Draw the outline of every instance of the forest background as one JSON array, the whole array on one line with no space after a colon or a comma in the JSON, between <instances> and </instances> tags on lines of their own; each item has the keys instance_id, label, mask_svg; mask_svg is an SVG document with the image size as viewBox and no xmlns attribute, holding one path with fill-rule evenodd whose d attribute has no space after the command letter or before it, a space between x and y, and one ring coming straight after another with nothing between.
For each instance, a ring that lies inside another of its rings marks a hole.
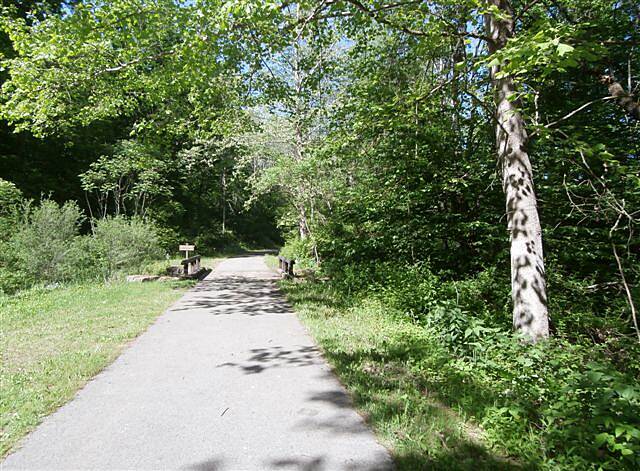
<instances>
[{"instance_id":1,"label":"forest background","mask_svg":"<svg viewBox=\"0 0 640 471\"><path fill-rule=\"evenodd\" d=\"M344 315L381 315L391 330L402 324L418 328L418 337L389 335L380 345L333 360L366 372L363 385L389 376L388 365L402 365L403 376L378 387L393 389L399 380L421 394L428 391L484 430L483 442L511 464L557 469L637 467L640 463L640 336L635 305L640 271L637 230L640 198L639 127L640 9L632 0L313 1L123 0L101 1L3 1L0 43L2 95L0 131L0 289L6 297L34 286L113 279L123 268L174 252L179 242L193 241L205 255L245 247L283 247L281 253L296 259L309 281L287 287L293 302L335 307ZM442 456L452 445L433 443L423 429L421 439L401 438L408 464Z\"/></svg>"}]
</instances>

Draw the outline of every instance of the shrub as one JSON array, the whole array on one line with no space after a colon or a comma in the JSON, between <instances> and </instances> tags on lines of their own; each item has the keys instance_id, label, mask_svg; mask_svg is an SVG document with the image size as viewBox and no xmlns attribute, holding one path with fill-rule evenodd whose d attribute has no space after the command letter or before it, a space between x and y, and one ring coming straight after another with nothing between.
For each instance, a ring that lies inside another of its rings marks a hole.
<instances>
[{"instance_id":1,"label":"shrub","mask_svg":"<svg viewBox=\"0 0 640 471\"><path fill-rule=\"evenodd\" d=\"M116 217L110 217L97 221L95 226L93 250L97 252L97 257L103 259L104 277L112 277L118 270L138 268L145 261L160 257L161 251L159 240L155 227L150 223L137 218L129 219L120 216Z\"/></svg>"},{"instance_id":2,"label":"shrub","mask_svg":"<svg viewBox=\"0 0 640 471\"><path fill-rule=\"evenodd\" d=\"M3 218L14 215L16 210L22 201L22 194L18 188L13 183L0 178L0 218Z\"/></svg>"},{"instance_id":3,"label":"shrub","mask_svg":"<svg viewBox=\"0 0 640 471\"><path fill-rule=\"evenodd\" d=\"M160 248L165 253L172 254L176 252L180 243L181 243L181 239L179 231L172 227L164 227L160 225L156 225L156 231Z\"/></svg>"},{"instance_id":4,"label":"shrub","mask_svg":"<svg viewBox=\"0 0 640 471\"><path fill-rule=\"evenodd\" d=\"M1 262L0 267L0 294L5 295L11 295L24 288L29 287L34 284L35 280L22 270L15 269L4 262Z\"/></svg>"},{"instance_id":5,"label":"shrub","mask_svg":"<svg viewBox=\"0 0 640 471\"><path fill-rule=\"evenodd\" d=\"M92 280L99 280L104 279L108 271L107 261L104 255L102 248L96 239L90 235L86 235L77 237L71 247L68 256L70 261L73 265L74 275L72 279L75 281Z\"/></svg>"},{"instance_id":6,"label":"shrub","mask_svg":"<svg viewBox=\"0 0 640 471\"><path fill-rule=\"evenodd\" d=\"M16 231L7 244L4 256L6 265L12 268L18 273L23 273L26 281L57 282L73 279L76 263L70 255L79 233L79 227L83 219L82 213L75 202L68 202L61 206L50 200L43 200L39 207L26 209Z\"/></svg>"},{"instance_id":7,"label":"shrub","mask_svg":"<svg viewBox=\"0 0 640 471\"><path fill-rule=\"evenodd\" d=\"M308 237L303 240L296 236L287 240L284 247L280 251L280 255L284 256L284 257L296 260L296 266L301 269L305 269L312 268L316 266L313 250L314 250L314 243L311 237Z\"/></svg>"},{"instance_id":8,"label":"shrub","mask_svg":"<svg viewBox=\"0 0 640 471\"><path fill-rule=\"evenodd\" d=\"M577 345L558 339L554 339L532 346L505 335L482 342L480 353L473 359L452 358L450 365L469 382L483 385L485 390L495 392L489 400L478 397L463 400L464 407L478 418L493 442L515 452L522 453L534 462L543 458L546 462L542 469L636 469L640 464L640 429L637 418L640 413L640 391L633 377L619 373L599 349ZM452 388L448 393L452 398L458 395Z\"/></svg>"},{"instance_id":9,"label":"shrub","mask_svg":"<svg viewBox=\"0 0 640 471\"><path fill-rule=\"evenodd\" d=\"M15 232L15 229L18 223L18 209L22 203L22 195L18 188L12 183L0 178L0 294L6 293L7 294L15 292L24 283L26 275L9 264L12 252L8 241Z\"/></svg>"}]
</instances>

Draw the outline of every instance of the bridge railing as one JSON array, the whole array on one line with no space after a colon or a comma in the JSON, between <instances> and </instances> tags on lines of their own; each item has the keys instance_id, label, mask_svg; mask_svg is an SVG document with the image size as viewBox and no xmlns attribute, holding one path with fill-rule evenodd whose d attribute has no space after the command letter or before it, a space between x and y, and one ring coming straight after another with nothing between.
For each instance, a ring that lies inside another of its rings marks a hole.
<instances>
[{"instance_id":1,"label":"bridge railing","mask_svg":"<svg viewBox=\"0 0 640 471\"><path fill-rule=\"evenodd\" d=\"M191 257L190 257L181 261L183 268L183 275L194 275L200 272L201 266L201 255L196 255Z\"/></svg>"},{"instance_id":2,"label":"bridge railing","mask_svg":"<svg viewBox=\"0 0 640 471\"><path fill-rule=\"evenodd\" d=\"M295 260L286 258L282 256L278 256L278 266L280 270L284 277L290 278L294 277L294 270Z\"/></svg>"}]
</instances>

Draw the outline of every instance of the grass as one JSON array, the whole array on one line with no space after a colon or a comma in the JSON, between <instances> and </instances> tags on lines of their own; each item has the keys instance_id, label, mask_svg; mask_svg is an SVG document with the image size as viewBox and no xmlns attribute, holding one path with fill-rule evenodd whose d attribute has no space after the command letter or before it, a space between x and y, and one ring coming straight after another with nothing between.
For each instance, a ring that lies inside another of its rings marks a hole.
<instances>
[{"instance_id":1,"label":"grass","mask_svg":"<svg viewBox=\"0 0 640 471\"><path fill-rule=\"evenodd\" d=\"M278 267L278 256L276 255L270 254L266 254L264 258L266 266L275 271Z\"/></svg>"},{"instance_id":2,"label":"grass","mask_svg":"<svg viewBox=\"0 0 640 471\"><path fill-rule=\"evenodd\" d=\"M414 323L389 312L378 302L371 300L352 305L330 288L328 284L316 282L283 282L282 287L298 315L321 347L327 359L354 399L355 405L366 418L382 443L392 451L399 470L433 470L522 469L517 462L503 457L503 453L488 448L484 441L484 432L470 420L444 404L431 386L438 381L441 350L427 336L427 331Z\"/></svg>"},{"instance_id":3,"label":"grass","mask_svg":"<svg viewBox=\"0 0 640 471\"><path fill-rule=\"evenodd\" d=\"M114 360L127 344L141 333L170 305L179 298L191 282L169 283L96 283L75 285L51 290L32 289L10 298L0 298L0 312L2 328L0 332L0 352L2 360L0 367L0 457L8 454L23 436L38 425L43 418L71 399L86 382Z\"/></svg>"}]
</instances>

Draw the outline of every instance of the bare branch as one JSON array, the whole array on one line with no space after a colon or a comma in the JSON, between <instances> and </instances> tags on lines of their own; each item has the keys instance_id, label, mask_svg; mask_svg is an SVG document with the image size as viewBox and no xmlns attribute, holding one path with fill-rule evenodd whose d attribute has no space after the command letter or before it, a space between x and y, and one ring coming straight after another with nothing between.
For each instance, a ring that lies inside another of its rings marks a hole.
<instances>
[{"instance_id":1,"label":"bare branch","mask_svg":"<svg viewBox=\"0 0 640 471\"><path fill-rule=\"evenodd\" d=\"M628 303L630 307L633 322L634 326L639 342L640 342L640 329L638 325L637 316L635 307L629 286L626 280L620 259L619 257L614 243L612 241L612 247L614 256L616 260L619 273L626 293Z\"/></svg>"},{"instance_id":2,"label":"bare branch","mask_svg":"<svg viewBox=\"0 0 640 471\"><path fill-rule=\"evenodd\" d=\"M175 54L175 49L166 51L162 51L152 56L146 57L139 57L128 62L120 64L116 66L104 69L98 71L93 74L94 77L105 74L118 72L123 70L134 65L147 61L155 61L167 56Z\"/></svg>"},{"instance_id":3,"label":"bare branch","mask_svg":"<svg viewBox=\"0 0 640 471\"><path fill-rule=\"evenodd\" d=\"M610 97L605 97L590 101L582 105L576 109L572 111L566 115L553 122L546 124L543 128L550 128L570 118L581 111L594 104L598 102L610 100L615 99L615 97L608 96ZM533 133L534 136L537 133Z\"/></svg>"},{"instance_id":4,"label":"bare branch","mask_svg":"<svg viewBox=\"0 0 640 471\"><path fill-rule=\"evenodd\" d=\"M431 33L426 31L418 30L402 25L394 23L387 18L379 14L382 11L390 8L383 7L376 9L369 9L359 0L343 0L352 5L357 9L379 23L401 31L409 35L422 37L431 35ZM470 37L483 40L488 40L486 36L471 32L458 32L442 31L439 33L443 36L464 37Z\"/></svg>"}]
</instances>

